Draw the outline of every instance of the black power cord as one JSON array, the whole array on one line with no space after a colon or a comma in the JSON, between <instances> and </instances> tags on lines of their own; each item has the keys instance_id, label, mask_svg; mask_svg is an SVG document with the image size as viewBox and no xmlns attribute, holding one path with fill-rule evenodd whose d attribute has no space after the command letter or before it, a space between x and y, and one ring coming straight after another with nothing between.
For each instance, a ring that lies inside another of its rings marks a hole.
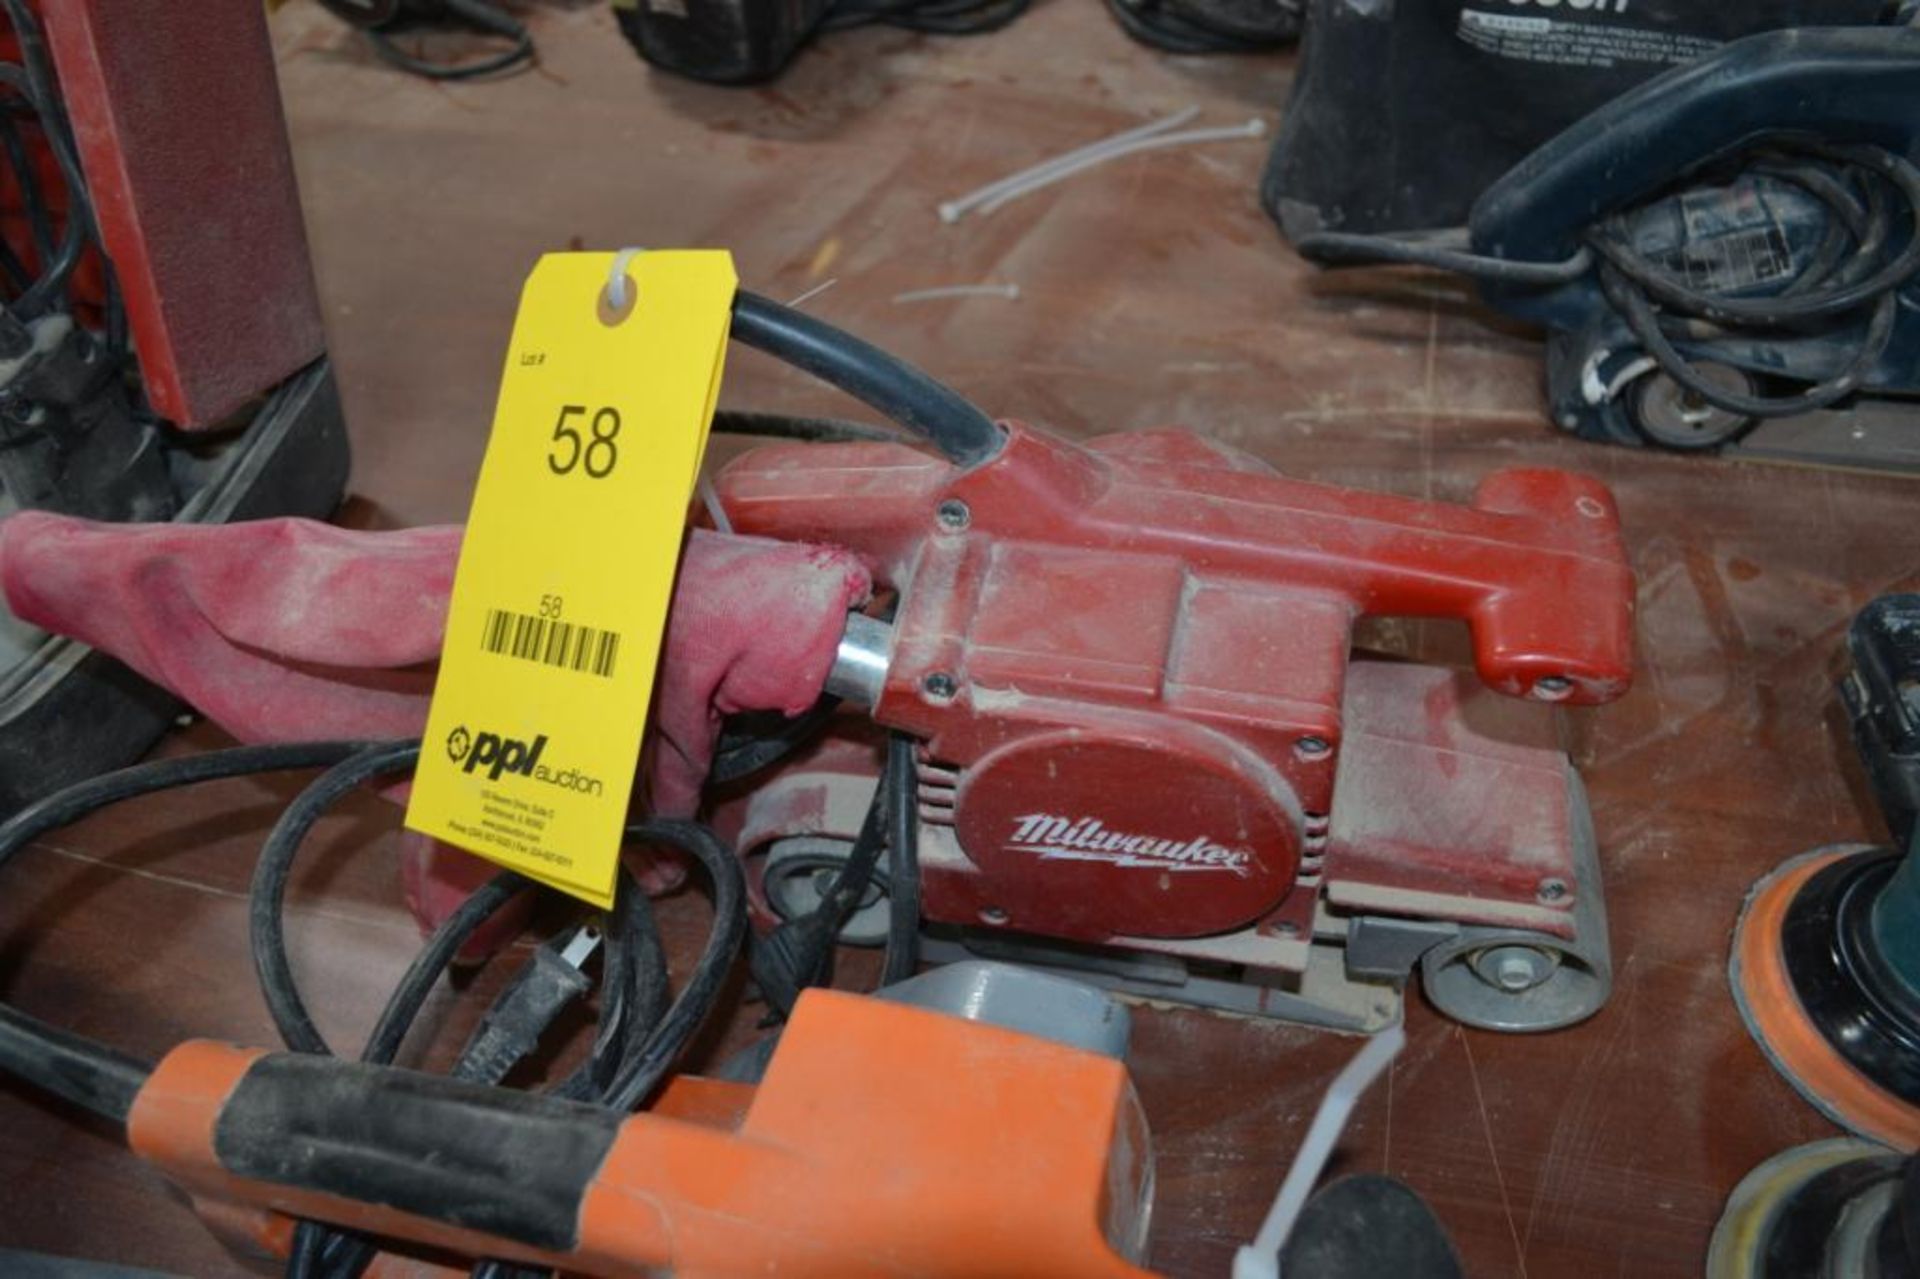
<instances>
[{"instance_id":1,"label":"black power cord","mask_svg":"<svg viewBox=\"0 0 1920 1279\"><path fill-rule=\"evenodd\" d=\"M650 943L647 964L625 966L637 979L644 968L660 974L651 998L644 987L628 990L608 976L601 1030L587 1061L555 1091L628 1111L651 1095L712 1008L745 932L744 884L736 858L705 828L690 822L653 820L630 827L628 838L673 847L699 862L715 884L715 923L705 951L680 997L655 1024L659 992L664 991L664 960L643 891L628 878L621 882L616 924L607 936L614 946L636 933ZM281 816L262 851L250 897L254 958L268 1006L287 1046L296 1052L329 1053L329 1048L306 1012L286 956L281 912L294 855L315 823L343 797L374 779L410 770L418 761L418 741L375 746L341 762L309 786ZM397 987L363 1051L362 1061L390 1064L432 987L473 931L531 884L508 872L485 884L444 923ZM537 952L461 1055L454 1076L488 1082L499 1064L510 1070L515 1057L502 1060L487 1027L533 1019L537 1025L515 1025L504 1038L532 1044L565 1003L543 996L566 991L541 976L545 964ZM296 1233L289 1275L354 1276L374 1255L373 1243L335 1244L335 1229L305 1222ZM512 1006L514 996L534 996L536 1009L523 1013Z\"/></svg>"},{"instance_id":2,"label":"black power cord","mask_svg":"<svg viewBox=\"0 0 1920 1279\"><path fill-rule=\"evenodd\" d=\"M321 0L327 9L361 30L378 57L390 65L414 75L441 81L469 80L501 74L532 63L537 50L525 25L488 0ZM395 39L397 32L420 23L433 22L450 17L507 42L504 48L464 62L442 62L417 56L402 49Z\"/></svg>"},{"instance_id":3,"label":"black power cord","mask_svg":"<svg viewBox=\"0 0 1920 1279\"><path fill-rule=\"evenodd\" d=\"M790 1017L801 990L828 982L834 953L840 930L863 899L887 841L887 810L894 770L890 757L851 849L812 911L780 922L771 931L752 940L749 951L750 969L774 1020L784 1020Z\"/></svg>"},{"instance_id":4,"label":"black power cord","mask_svg":"<svg viewBox=\"0 0 1920 1279\"><path fill-rule=\"evenodd\" d=\"M762 717L740 716L723 728L708 775L709 785L726 785L753 775L790 756L825 729L842 704L838 697L827 694L801 715L769 725L764 732L743 731L738 721L751 719L758 728Z\"/></svg>"},{"instance_id":5,"label":"black power cord","mask_svg":"<svg viewBox=\"0 0 1920 1279\"><path fill-rule=\"evenodd\" d=\"M53 830L65 827L96 811L130 799L199 783L264 773L330 767L381 744L375 742L350 740L252 746L146 762L77 783L26 806L0 825L0 868L32 841Z\"/></svg>"},{"instance_id":6,"label":"black power cord","mask_svg":"<svg viewBox=\"0 0 1920 1279\"><path fill-rule=\"evenodd\" d=\"M920 881L918 859L919 826L917 748L913 738L897 732L890 735L885 783L890 791L887 804L889 860L888 865L889 930L880 985L885 986L912 976L917 968L920 919Z\"/></svg>"},{"instance_id":7,"label":"black power cord","mask_svg":"<svg viewBox=\"0 0 1920 1279\"><path fill-rule=\"evenodd\" d=\"M65 306L65 289L89 242L97 241L92 204L78 158L77 144L65 112L43 36L36 17L24 0L1 0L19 48L19 63L0 63L0 83L12 96L7 111L23 109L37 124L65 188L66 207L62 232L50 256L47 251L51 217L28 149L7 144L7 156L24 201L35 241L40 273L6 306L18 318L25 319Z\"/></svg>"},{"instance_id":8,"label":"black power cord","mask_svg":"<svg viewBox=\"0 0 1920 1279\"><path fill-rule=\"evenodd\" d=\"M1323 231L1296 238L1295 248L1305 258L1327 267L1387 264L1412 265L1454 272L1501 284L1550 288L1575 281L1592 271L1593 252L1583 247L1564 260L1553 262L1515 261L1472 252L1465 227L1432 231L1383 234Z\"/></svg>"},{"instance_id":9,"label":"black power cord","mask_svg":"<svg viewBox=\"0 0 1920 1279\"><path fill-rule=\"evenodd\" d=\"M1303 20L1303 6L1295 0L1107 0L1107 7L1128 35L1144 43L1176 54L1258 53L1279 48L1298 40Z\"/></svg>"},{"instance_id":10,"label":"black power cord","mask_svg":"<svg viewBox=\"0 0 1920 1279\"><path fill-rule=\"evenodd\" d=\"M1900 292L1920 277L1920 169L1901 156L1879 146L1830 144L1795 135L1759 139L1714 169L1717 181L1749 173L1787 182L1821 201L1830 215L1821 245L1781 288L1765 296L1696 287L1674 265L1655 260L1632 245L1633 208L1611 216L1588 229L1578 252L1561 262L1517 262L1470 252L1465 229L1394 235L1315 233L1295 242L1302 255L1330 266L1376 263L1414 264L1461 273L1503 285L1551 289L1596 274L1603 296L1662 372L1695 399L1731 414L1752 419L1789 416L1827 407L1856 392L1886 351L1897 323ZM1675 338L1697 351L1712 351L1716 342L1771 337L1788 342L1824 327L1851 323L1864 314L1864 327L1843 365L1798 393L1781 396L1752 395L1712 381L1680 350Z\"/></svg>"},{"instance_id":11,"label":"black power cord","mask_svg":"<svg viewBox=\"0 0 1920 1279\"><path fill-rule=\"evenodd\" d=\"M0 1004L0 1069L115 1124L124 1126L136 1095L153 1070L153 1064L60 1029L7 1005Z\"/></svg>"},{"instance_id":12,"label":"black power cord","mask_svg":"<svg viewBox=\"0 0 1920 1279\"><path fill-rule=\"evenodd\" d=\"M613 6L618 25L643 59L667 71L712 83L745 84L777 77L803 45L821 34L876 24L919 33L950 36L982 35L1009 26L1031 7L1032 0L686 0L671 4L622 0Z\"/></svg>"},{"instance_id":13,"label":"black power cord","mask_svg":"<svg viewBox=\"0 0 1920 1279\"><path fill-rule=\"evenodd\" d=\"M722 408L715 412L711 430L716 433L811 442L899 442L904 439L900 432L872 425L838 419L799 416Z\"/></svg>"},{"instance_id":14,"label":"black power cord","mask_svg":"<svg viewBox=\"0 0 1920 1279\"><path fill-rule=\"evenodd\" d=\"M1601 259L1600 278L1604 294L1664 373L1697 399L1729 413L1752 418L1791 416L1830 406L1857 391L1887 349L1897 321L1899 292L1920 274L1920 171L1903 157L1876 146L1831 146L1796 138L1780 138L1750 152L1754 170L1792 183L1820 199L1832 215L1823 249L1777 294L1765 297L1730 296L1694 288L1667 266L1637 253L1626 239L1624 218L1615 217L1588 234L1587 243ZM1864 311L1868 313L1865 330L1844 366L1801 392L1786 396L1757 396L1729 389L1707 378L1673 345L1667 325L1702 320L1728 334L1793 334Z\"/></svg>"},{"instance_id":15,"label":"black power cord","mask_svg":"<svg viewBox=\"0 0 1920 1279\"><path fill-rule=\"evenodd\" d=\"M914 739L904 734L890 734L881 776L854 843L845 857L830 862L836 873L811 911L782 921L768 934L754 938L749 947L750 968L775 1022L789 1017L802 990L830 982L835 948L840 933L871 887L881 887L888 899L888 927L881 986L911 977L917 967L920 915L918 852L918 772ZM888 859L884 878L878 870L883 851Z\"/></svg>"},{"instance_id":16,"label":"black power cord","mask_svg":"<svg viewBox=\"0 0 1920 1279\"><path fill-rule=\"evenodd\" d=\"M279 770L303 769L333 765L366 749L369 743L351 741L256 747L146 763L79 783L35 802L0 825L0 867L40 836L123 800L199 782ZM153 1067L107 1047L63 1032L0 1003L0 1067L117 1124L124 1124L133 1097Z\"/></svg>"},{"instance_id":17,"label":"black power cord","mask_svg":"<svg viewBox=\"0 0 1920 1279\"><path fill-rule=\"evenodd\" d=\"M0 402L0 485L19 507L43 507L92 518L155 520L171 516L178 501L136 367L123 298L103 237L36 8L26 0L0 0L17 52L17 61L0 61L0 164L12 180L13 198L0 229L0 357L8 361Z\"/></svg>"},{"instance_id":18,"label":"black power cord","mask_svg":"<svg viewBox=\"0 0 1920 1279\"><path fill-rule=\"evenodd\" d=\"M35 803L0 825L0 866L33 840L115 802L201 782L283 770L327 768L284 812L266 841L250 894L250 922L255 963L270 1013L290 1050L321 1054L332 1051L306 1011L286 955L281 911L294 857L311 827L339 800L368 781L409 771L418 760L418 741L381 743L346 741L246 747L142 764L75 785ZM693 822L652 820L630 826L628 840L671 847L698 862L714 882L715 923L696 968L664 1016L665 960L645 893L628 874L620 882L607 947L599 1030L586 1061L556 1087L557 1094L629 1111L651 1095L712 1009L745 934L745 886L737 860L709 831ZM153 1066L0 1004L0 1068L121 1125ZM362 1052L362 1061L390 1064L440 976L476 928L533 885L515 873L502 873L475 892L436 931L393 990ZM464 1050L455 1073L478 1080L503 1078L584 984L553 970L544 952L537 952L524 973L507 987ZM376 1254L373 1240L304 1222L295 1233L290 1276L357 1276Z\"/></svg>"},{"instance_id":19,"label":"black power cord","mask_svg":"<svg viewBox=\"0 0 1920 1279\"><path fill-rule=\"evenodd\" d=\"M23 94L0 110L0 141L3 145L8 165L21 194L22 207L30 240L29 253L40 263L53 262L57 252L52 221L21 126L23 121L15 116L31 111L31 96ZM35 280L24 262L4 239L0 237L0 252L12 291L8 296L17 298L33 287ZM5 81L10 88L19 84L14 74L6 74ZM0 67L0 72L17 73L20 68Z\"/></svg>"},{"instance_id":20,"label":"black power cord","mask_svg":"<svg viewBox=\"0 0 1920 1279\"><path fill-rule=\"evenodd\" d=\"M911 365L827 323L743 289L735 295L730 335L743 344L773 355L859 399L894 422L925 438L957 466L968 467L996 456L1005 438L990 418L963 397Z\"/></svg>"},{"instance_id":21,"label":"black power cord","mask_svg":"<svg viewBox=\"0 0 1920 1279\"><path fill-rule=\"evenodd\" d=\"M928 34L957 35L980 35L1003 29L1029 10L1032 0L834 0L819 23L819 31L835 31L863 25L880 24Z\"/></svg>"}]
</instances>

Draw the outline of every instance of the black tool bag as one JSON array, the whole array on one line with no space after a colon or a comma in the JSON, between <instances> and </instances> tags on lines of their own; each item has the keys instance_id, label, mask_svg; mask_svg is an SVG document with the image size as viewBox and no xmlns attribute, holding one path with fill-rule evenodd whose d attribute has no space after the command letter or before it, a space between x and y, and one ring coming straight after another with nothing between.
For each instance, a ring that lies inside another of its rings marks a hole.
<instances>
[{"instance_id":1,"label":"black tool bag","mask_svg":"<svg viewBox=\"0 0 1920 1279\"><path fill-rule=\"evenodd\" d=\"M820 22L827 9L829 0L614 0L615 14L626 37L647 61L663 69L692 78L723 83L746 83L768 79L777 74Z\"/></svg>"},{"instance_id":2,"label":"black tool bag","mask_svg":"<svg viewBox=\"0 0 1920 1279\"><path fill-rule=\"evenodd\" d=\"M1516 162L1581 117L1646 79L1743 35L1793 26L1874 24L1894 17L1889 0L1309 0L1301 67L1262 182L1262 202L1290 239L1318 230L1365 232L1412 230L1462 225L1475 199Z\"/></svg>"}]
</instances>

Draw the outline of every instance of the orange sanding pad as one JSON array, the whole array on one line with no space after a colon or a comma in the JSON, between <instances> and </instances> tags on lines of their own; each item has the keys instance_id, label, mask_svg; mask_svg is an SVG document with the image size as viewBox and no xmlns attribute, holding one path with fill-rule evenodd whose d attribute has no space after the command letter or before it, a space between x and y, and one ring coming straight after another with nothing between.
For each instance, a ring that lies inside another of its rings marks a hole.
<instances>
[{"instance_id":1,"label":"orange sanding pad","mask_svg":"<svg viewBox=\"0 0 1920 1279\"><path fill-rule=\"evenodd\" d=\"M1920 1110L1876 1085L1835 1050L1804 1011L1792 987L1781 949L1781 931L1788 909L1802 886L1824 867L1865 850L1822 849L1789 860L1756 884L1750 893L1737 926L1728 970L1736 1004L1748 1029L1773 1064L1802 1095L1831 1120L1858 1134L1906 1152L1920 1148Z\"/></svg>"}]
</instances>

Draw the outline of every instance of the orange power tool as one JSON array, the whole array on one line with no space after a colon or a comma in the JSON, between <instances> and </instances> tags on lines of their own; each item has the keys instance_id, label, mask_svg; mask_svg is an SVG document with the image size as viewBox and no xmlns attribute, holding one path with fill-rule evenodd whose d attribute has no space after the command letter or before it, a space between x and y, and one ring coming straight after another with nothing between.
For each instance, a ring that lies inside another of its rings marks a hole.
<instances>
[{"instance_id":1,"label":"orange power tool","mask_svg":"<svg viewBox=\"0 0 1920 1279\"><path fill-rule=\"evenodd\" d=\"M317 1055L270 1053L193 1040L167 1054L135 1097L127 1122L130 1145L189 1193L217 1231L279 1256L289 1249L294 1217L315 1219L422 1247L421 1257L382 1256L370 1275L449 1275L429 1259L432 1251L511 1260L592 1276L969 1276L1028 1274L1085 1279L1141 1277L1153 1184L1149 1130L1122 1061L999 1027L878 999L815 988L804 993L759 1086L679 1076L648 1113L626 1116L606 1108Z\"/></svg>"}]
</instances>

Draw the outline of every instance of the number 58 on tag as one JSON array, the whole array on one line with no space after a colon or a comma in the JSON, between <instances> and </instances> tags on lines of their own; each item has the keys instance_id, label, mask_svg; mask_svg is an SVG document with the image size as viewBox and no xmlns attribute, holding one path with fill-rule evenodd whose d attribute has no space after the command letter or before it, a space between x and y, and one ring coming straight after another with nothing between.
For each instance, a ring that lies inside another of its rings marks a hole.
<instances>
[{"instance_id":1,"label":"number 58 on tag","mask_svg":"<svg viewBox=\"0 0 1920 1279\"><path fill-rule=\"evenodd\" d=\"M590 440L584 443L581 432L569 419L586 419L590 411L586 405L563 405L553 435L555 446L548 458L548 465L555 475L564 476L579 472L592 479L607 479L619 461L618 443L621 421L619 410L612 406L603 406L591 411Z\"/></svg>"},{"instance_id":2,"label":"number 58 on tag","mask_svg":"<svg viewBox=\"0 0 1920 1279\"><path fill-rule=\"evenodd\" d=\"M456 576L439 674L406 823L594 903L608 905L689 503L716 400L735 283L731 257L722 251L649 252L632 259L624 309L609 305L612 253L544 256L526 284Z\"/></svg>"}]
</instances>

